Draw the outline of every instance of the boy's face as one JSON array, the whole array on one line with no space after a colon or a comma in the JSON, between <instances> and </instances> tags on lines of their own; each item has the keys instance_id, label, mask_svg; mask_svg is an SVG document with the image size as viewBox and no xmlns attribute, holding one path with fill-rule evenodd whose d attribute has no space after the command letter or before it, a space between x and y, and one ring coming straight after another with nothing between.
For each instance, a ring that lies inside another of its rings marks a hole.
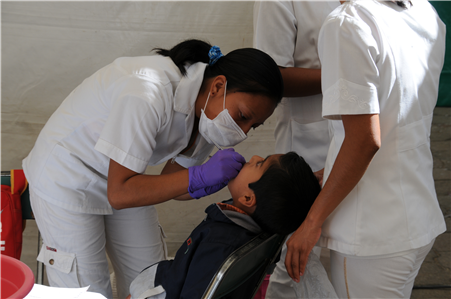
<instances>
[{"instance_id":1,"label":"boy's face","mask_svg":"<svg viewBox=\"0 0 451 299\"><path fill-rule=\"evenodd\" d=\"M255 193L249 188L249 184L258 181L267 169L274 163L278 163L279 158L283 154L278 154L276 155L270 155L265 159L259 156L253 156L243 167L236 178L231 180L228 184L228 187L233 199L234 205L238 207L242 206L238 202L238 198L245 196L250 196Z\"/></svg>"}]
</instances>

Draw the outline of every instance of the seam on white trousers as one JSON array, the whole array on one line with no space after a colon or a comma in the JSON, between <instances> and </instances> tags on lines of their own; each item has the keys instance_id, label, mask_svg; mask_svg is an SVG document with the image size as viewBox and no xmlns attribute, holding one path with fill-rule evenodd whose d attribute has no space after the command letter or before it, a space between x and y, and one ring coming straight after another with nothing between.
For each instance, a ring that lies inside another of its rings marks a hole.
<instances>
[{"instance_id":1,"label":"seam on white trousers","mask_svg":"<svg viewBox=\"0 0 451 299\"><path fill-rule=\"evenodd\" d=\"M347 262L346 257L344 257L344 275L346 288L347 294L347 298L350 299L348 284L347 279L347 275L346 262L346 260Z\"/></svg>"}]
</instances>

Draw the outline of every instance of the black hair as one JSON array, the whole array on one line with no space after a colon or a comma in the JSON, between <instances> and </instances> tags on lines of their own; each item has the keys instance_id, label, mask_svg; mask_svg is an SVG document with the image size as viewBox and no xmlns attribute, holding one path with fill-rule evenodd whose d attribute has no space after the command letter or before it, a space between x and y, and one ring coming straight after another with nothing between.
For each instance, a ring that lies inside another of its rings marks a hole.
<instances>
[{"instance_id":1,"label":"black hair","mask_svg":"<svg viewBox=\"0 0 451 299\"><path fill-rule=\"evenodd\" d=\"M227 80L227 89L242 92L265 95L272 99L276 106L281 101L283 94L283 80L279 68L273 59L267 54L259 50L252 48L245 48L232 51L226 55L218 59L216 63L207 66L204 75L204 79L212 78L221 75L225 76ZM210 59L208 54L212 46L208 43L204 41L192 39L181 42L169 50L156 48L158 54L165 56L170 57L177 66L183 75L187 74L187 67L191 64L199 62L208 63Z\"/></svg>"},{"instance_id":2,"label":"black hair","mask_svg":"<svg viewBox=\"0 0 451 299\"><path fill-rule=\"evenodd\" d=\"M287 235L294 231L302 224L321 189L318 181L309 165L306 163L304 159L294 152L290 152L280 157L278 163L273 163L266 171L259 180L248 185L254 192L256 197L257 205L252 217L257 224L266 232Z\"/></svg>"},{"instance_id":3,"label":"black hair","mask_svg":"<svg viewBox=\"0 0 451 299\"><path fill-rule=\"evenodd\" d=\"M411 7L412 5L411 1L403 1L389 0L392 2L397 4L398 6L403 8L406 9L408 8L406 3L409 3Z\"/></svg>"}]
</instances>

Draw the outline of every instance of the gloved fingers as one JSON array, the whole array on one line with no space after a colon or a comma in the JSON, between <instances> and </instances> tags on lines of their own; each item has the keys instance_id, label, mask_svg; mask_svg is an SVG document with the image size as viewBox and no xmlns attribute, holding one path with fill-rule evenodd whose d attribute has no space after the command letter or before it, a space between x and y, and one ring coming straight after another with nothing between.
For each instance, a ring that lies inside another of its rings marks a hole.
<instances>
[{"instance_id":1,"label":"gloved fingers","mask_svg":"<svg viewBox=\"0 0 451 299\"><path fill-rule=\"evenodd\" d=\"M228 184L229 180L226 181L213 186L209 186L205 188L206 193L209 195L213 194L219 191L224 188Z\"/></svg>"},{"instance_id":2,"label":"gloved fingers","mask_svg":"<svg viewBox=\"0 0 451 299\"><path fill-rule=\"evenodd\" d=\"M222 183L212 186L208 186L204 188L202 188L193 192L189 192L190 196L194 198L199 199L199 198L213 194L219 191L225 187L227 185L228 181L223 183Z\"/></svg>"},{"instance_id":3,"label":"gloved fingers","mask_svg":"<svg viewBox=\"0 0 451 299\"><path fill-rule=\"evenodd\" d=\"M192 191L191 192L188 188L190 196L195 199L198 199L207 195L204 189L205 188L203 188L196 190Z\"/></svg>"},{"instance_id":4,"label":"gloved fingers","mask_svg":"<svg viewBox=\"0 0 451 299\"><path fill-rule=\"evenodd\" d=\"M224 174L226 175L227 180L230 180L235 178L243 167L243 164L236 162L230 162L229 164L225 165L226 170L224 170Z\"/></svg>"},{"instance_id":5,"label":"gloved fingers","mask_svg":"<svg viewBox=\"0 0 451 299\"><path fill-rule=\"evenodd\" d=\"M193 192L197 190L211 186L215 186L219 184L227 184L228 181L236 177L246 161L243 156L236 152L231 148L216 152L205 164L198 166L189 167L189 186L188 191Z\"/></svg>"},{"instance_id":6,"label":"gloved fingers","mask_svg":"<svg viewBox=\"0 0 451 299\"><path fill-rule=\"evenodd\" d=\"M233 157L235 161L243 165L247 162L246 161L244 157L240 154L239 153L234 151L233 153Z\"/></svg>"}]
</instances>

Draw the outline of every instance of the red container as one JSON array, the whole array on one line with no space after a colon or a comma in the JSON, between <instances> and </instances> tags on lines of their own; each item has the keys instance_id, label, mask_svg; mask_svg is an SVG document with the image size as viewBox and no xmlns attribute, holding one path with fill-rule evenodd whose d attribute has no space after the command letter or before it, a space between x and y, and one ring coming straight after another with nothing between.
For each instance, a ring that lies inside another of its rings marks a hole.
<instances>
[{"instance_id":1,"label":"red container","mask_svg":"<svg viewBox=\"0 0 451 299\"><path fill-rule=\"evenodd\" d=\"M13 258L2 254L0 255L1 259L1 299L7 298L22 299L30 292L34 285L34 276L32 270L25 264L19 260Z\"/></svg>"}]
</instances>

